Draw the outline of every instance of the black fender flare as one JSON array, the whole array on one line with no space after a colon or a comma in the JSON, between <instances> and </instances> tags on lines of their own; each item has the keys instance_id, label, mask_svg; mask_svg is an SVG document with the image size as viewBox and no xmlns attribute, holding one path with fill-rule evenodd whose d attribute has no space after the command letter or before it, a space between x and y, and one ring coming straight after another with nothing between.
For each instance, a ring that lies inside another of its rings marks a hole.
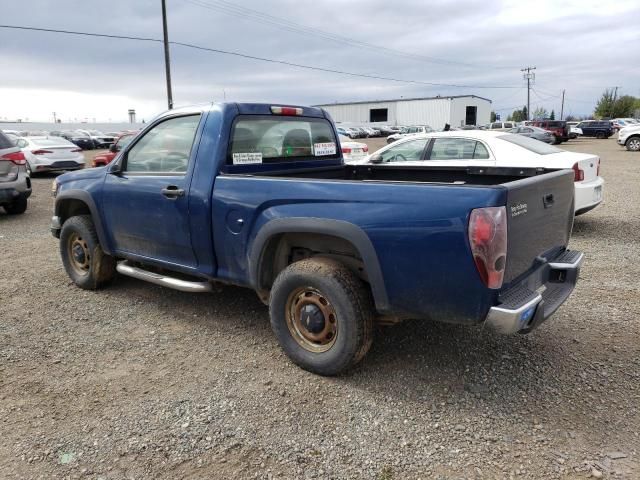
<instances>
[{"instance_id":1,"label":"black fender flare","mask_svg":"<svg viewBox=\"0 0 640 480\"><path fill-rule=\"evenodd\" d=\"M376 307L379 312L389 311L389 304L384 279L376 251L367 234L359 227L346 221L303 217L290 217L271 220L261 227L250 246L248 253L248 262L251 285L256 289L260 289L260 270L266 245L273 236L285 233L314 233L328 235L344 239L354 245L363 260L366 273L370 284Z\"/></svg>"},{"instance_id":2,"label":"black fender flare","mask_svg":"<svg viewBox=\"0 0 640 480\"><path fill-rule=\"evenodd\" d=\"M61 207L65 200L75 200L80 201L87 205L94 223L100 244L101 247L105 253L110 254L111 253L99 211L92 197L87 191L74 189L72 190L65 190L57 195L55 202L54 212L57 217L61 217Z\"/></svg>"}]
</instances>

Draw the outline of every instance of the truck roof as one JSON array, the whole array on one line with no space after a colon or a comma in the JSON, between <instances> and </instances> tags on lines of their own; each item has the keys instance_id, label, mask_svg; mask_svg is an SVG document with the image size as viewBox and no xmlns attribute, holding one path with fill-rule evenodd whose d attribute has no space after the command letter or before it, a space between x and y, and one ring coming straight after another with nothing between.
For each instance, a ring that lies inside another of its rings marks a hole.
<instances>
[{"instance_id":1,"label":"truck roof","mask_svg":"<svg viewBox=\"0 0 640 480\"><path fill-rule=\"evenodd\" d=\"M194 114L217 109L224 110L229 107L236 108L239 114L272 115L271 107L287 107L297 109L302 109L302 116L321 118L328 118L325 112L322 108L278 103L255 103L221 102L212 102L179 107L164 112L157 116L156 118L177 114L188 114L192 113Z\"/></svg>"}]
</instances>

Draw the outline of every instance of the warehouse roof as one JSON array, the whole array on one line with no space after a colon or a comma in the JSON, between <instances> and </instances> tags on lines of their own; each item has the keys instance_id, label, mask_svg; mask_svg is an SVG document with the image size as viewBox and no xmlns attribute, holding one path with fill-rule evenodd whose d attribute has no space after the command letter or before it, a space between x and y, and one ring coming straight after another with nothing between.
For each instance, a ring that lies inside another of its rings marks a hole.
<instances>
[{"instance_id":1,"label":"warehouse roof","mask_svg":"<svg viewBox=\"0 0 640 480\"><path fill-rule=\"evenodd\" d=\"M466 98L478 98L487 101L491 103L492 100L482 97L475 95L451 95L447 96L422 97L410 98L401 98L397 99L377 100L364 101L344 102L339 102L324 104L312 105L315 107L324 107L340 105L345 105L368 104L379 103L402 102L406 101L427 100L443 99Z\"/></svg>"}]
</instances>

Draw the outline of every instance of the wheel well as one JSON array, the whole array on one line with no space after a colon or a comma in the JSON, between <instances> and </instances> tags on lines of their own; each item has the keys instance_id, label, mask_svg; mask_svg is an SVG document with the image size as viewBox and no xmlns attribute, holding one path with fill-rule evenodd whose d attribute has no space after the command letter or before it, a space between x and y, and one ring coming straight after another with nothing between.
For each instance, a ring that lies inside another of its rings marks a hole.
<instances>
[{"instance_id":1,"label":"wheel well","mask_svg":"<svg viewBox=\"0 0 640 480\"><path fill-rule=\"evenodd\" d=\"M311 233L285 233L275 235L268 239L263 249L258 272L259 291L260 297L266 296L278 274L289 265L304 258L317 257L334 258L342 263L364 281L369 283L364 263L356 247L350 242L342 238L330 235Z\"/></svg>"},{"instance_id":2,"label":"wheel well","mask_svg":"<svg viewBox=\"0 0 640 480\"><path fill-rule=\"evenodd\" d=\"M75 199L66 199L61 201L57 209L58 216L60 219L60 223L62 224L69 218L79 215L91 215L91 212L87 204L81 200Z\"/></svg>"},{"instance_id":3,"label":"wheel well","mask_svg":"<svg viewBox=\"0 0 640 480\"><path fill-rule=\"evenodd\" d=\"M625 142L625 143L632 139L636 138L640 138L640 134L632 134L634 135L630 135Z\"/></svg>"}]
</instances>

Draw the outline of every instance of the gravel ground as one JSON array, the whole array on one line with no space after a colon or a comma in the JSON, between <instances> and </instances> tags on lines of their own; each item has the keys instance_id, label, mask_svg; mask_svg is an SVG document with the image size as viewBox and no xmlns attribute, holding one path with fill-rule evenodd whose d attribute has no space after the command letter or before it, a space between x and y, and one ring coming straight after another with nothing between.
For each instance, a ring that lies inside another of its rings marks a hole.
<instances>
[{"instance_id":1,"label":"gravel ground","mask_svg":"<svg viewBox=\"0 0 640 480\"><path fill-rule=\"evenodd\" d=\"M603 206L576 219L571 247L585 251L587 258L576 292L554 317L529 336L499 336L481 328L411 322L379 330L370 354L359 367L339 378L316 377L292 365L280 350L270 330L267 310L251 291L226 286L209 295L185 294L123 277L101 292L87 292L73 286L60 265L57 241L47 232L52 206L49 177L34 178L34 192L27 213L13 218L0 213L0 472L1 478L309 478L362 479L640 478L640 281L640 208L640 155L621 150L613 139L570 141L566 149L599 153L603 159L602 172L607 181Z\"/></svg>"}]
</instances>

